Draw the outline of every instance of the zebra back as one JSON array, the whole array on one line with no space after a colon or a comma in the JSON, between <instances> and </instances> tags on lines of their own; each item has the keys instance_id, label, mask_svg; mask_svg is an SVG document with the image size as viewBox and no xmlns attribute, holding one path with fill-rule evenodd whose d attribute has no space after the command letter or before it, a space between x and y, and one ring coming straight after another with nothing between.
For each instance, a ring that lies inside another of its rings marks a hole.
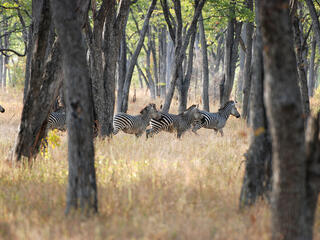
<instances>
[{"instance_id":1,"label":"zebra back","mask_svg":"<svg viewBox=\"0 0 320 240\"><path fill-rule=\"evenodd\" d=\"M50 130L57 129L61 131L65 131L66 129L66 113L64 111L60 111L58 112L51 112L48 117L47 129Z\"/></svg>"}]
</instances>

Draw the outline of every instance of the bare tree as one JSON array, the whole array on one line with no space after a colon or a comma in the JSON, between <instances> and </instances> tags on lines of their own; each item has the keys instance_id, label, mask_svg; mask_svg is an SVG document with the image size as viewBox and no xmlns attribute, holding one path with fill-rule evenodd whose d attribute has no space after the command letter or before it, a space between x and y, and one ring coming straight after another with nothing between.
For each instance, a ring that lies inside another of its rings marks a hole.
<instances>
[{"instance_id":1,"label":"bare tree","mask_svg":"<svg viewBox=\"0 0 320 240\"><path fill-rule=\"evenodd\" d=\"M76 0L72 1L56 0L52 0L51 3L56 28L61 44L63 60L64 84L66 91L67 123L68 133L68 155L69 169L67 199L66 213L75 210L79 207L85 214L97 212L97 192L94 162L93 131L92 124L92 104L89 72L86 59L85 42L81 30L85 23L81 19L87 15L82 12L87 12L89 7L89 0Z\"/></svg>"}]
</instances>

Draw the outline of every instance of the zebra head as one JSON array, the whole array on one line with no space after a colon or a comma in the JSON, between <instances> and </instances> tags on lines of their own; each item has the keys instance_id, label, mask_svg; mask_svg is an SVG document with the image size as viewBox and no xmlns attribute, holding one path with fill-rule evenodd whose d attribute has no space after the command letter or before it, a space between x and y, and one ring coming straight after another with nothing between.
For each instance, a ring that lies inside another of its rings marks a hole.
<instances>
[{"instance_id":1,"label":"zebra head","mask_svg":"<svg viewBox=\"0 0 320 240\"><path fill-rule=\"evenodd\" d=\"M241 117L240 116L240 113L238 111L236 107L236 102L232 101L230 102L232 102L232 106L230 114L236 117L237 118Z\"/></svg>"},{"instance_id":2,"label":"zebra head","mask_svg":"<svg viewBox=\"0 0 320 240\"><path fill-rule=\"evenodd\" d=\"M0 111L1 113L5 112L5 110L0 104Z\"/></svg>"},{"instance_id":3,"label":"zebra head","mask_svg":"<svg viewBox=\"0 0 320 240\"><path fill-rule=\"evenodd\" d=\"M241 117L240 116L240 113L238 111L236 107L236 102L232 100L231 100L227 102L226 102L223 107L222 106L219 110L219 112L223 111L236 117L237 118Z\"/></svg>"},{"instance_id":4,"label":"zebra head","mask_svg":"<svg viewBox=\"0 0 320 240\"><path fill-rule=\"evenodd\" d=\"M157 120L161 118L161 114L158 111L155 104L151 103L149 104L144 108L140 111L140 114L144 116L146 116L150 118L156 119Z\"/></svg>"}]
</instances>

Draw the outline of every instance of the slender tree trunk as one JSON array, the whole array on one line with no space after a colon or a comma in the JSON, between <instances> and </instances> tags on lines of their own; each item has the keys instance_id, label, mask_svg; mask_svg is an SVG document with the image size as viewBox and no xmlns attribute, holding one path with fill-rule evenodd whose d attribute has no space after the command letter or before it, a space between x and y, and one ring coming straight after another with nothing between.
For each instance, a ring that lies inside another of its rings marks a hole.
<instances>
[{"instance_id":1,"label":"slender tree trunk","mask_svg":"<svg viewBox=\"0 0 320 240\"><path fill-rule=\"evenodd\" d=\"M159 70L160 96L161 98L165 98L166 92L166 84L167 64L167 32L166 28L162 27L159 36Z\"/></svg>"},{"instance_id":2,"label":"slender tree trunk","mask_svg":"<svg viewBox=\"0 0 320 240\"><path fill-rule=\"evenodd\" d=\"M80 208L83 213L88 214L97 212L98 208L97 203L97 191L94 161L93 132L92 123L93 123L92 114L93 109L92 104L89 72L86 59L85 41L81 32L81 23L79 20L81 12L76 11L77 6L85 7L89 8L89 0L75 1L53 0L51 2L56 29L61 42L63 60L64 84L66 91L67 121L68 135L68 155L69 169L67 199L66 214L78 208Z\"/></svg>"},{"instance_id":3,"label":"slender tree trunk","mask_svg":"<svg viewBox=\"0 0 320 240\"><path fill-rule=\"evenodd\" d=\"M169 91L170 81L170 77L172 74L172 67L174 59L174 43L170 36L170 34L168 34L168 40L166 64L166 96L167 94L168 89Z\"/></svg>"},{"instance_id":4,"label":"slender tree trunk","mask_svg":"<svg viewBox=\"0 0 320 240\"><path fill-rule=\"evenodd\" d=\"M310 106L308 93L307 78L307 77L304 64L302 47L303 49L303 42L301 42L301 37L302 33L300 31L299 24L300 20L297 16L293 16L292 18L294 34L294 40L296 52L296 57L298 73L299 79L298 77L301 95L302 103L304 114L306 118L310 113Z\"/></svg>"},{"instance_id":5,"label":"slender tree trunk","mask_svg":"<svg viewBox=\"0 0 320 240\"><path fill-rule=\"evenodd\" d=\"M159 93L159 89L158 66L157 62L156 47L156 43L154 34L151 33L151 28L152 30L151 26L149 29L150 39L150 47L151 51L153 58L152 56L153 68L153 73L155 84L155 96L160 96Z\"/></svg>"},{"instance_id":6,"label":"slender tree trunk","mask_svg":"<svg viewBox=\"0 0 320 240\"><path fill-rule=\"evenodd\" d=\"M121 40L120 49L120 57L118 65L118 76L119 74L118 81L117 100L117 112L121 112L121 108L123 93L123 87L124 85L127 68L127 59L126 55L127 51L126 34L125 27L123 30L123 35Z\"/></svg>"},{"instance_id":7,"label":"slender tree trunk","mask_svg":"<svg viewBox=\"0 0 320 240\"><path fill-rule=\"evenodd\" d=\"M246 24L246 52L244 69L243 74L244 81L242 107L242 118L246 119L248 117L249 101L250 92L251 86L251 78L252 74L251 72L252 44L252 37L254 28L253 23L249 22L247 23ZM247 0L247 5L248 9L253 10L253 1L251 0ZM255 61L253 61L253 68L255 64Z\"/></svg>"},{"instance_id":8,"label":"slender tree trunk","mask_svg":"<svg viewBox=\"0 0 320 240\"><path fill-rule=\"evenodd\" d=\"M32 39L33 33L33 23L30 24L28 31L28 38L26 50L26 61L25 74L24 93L23 101L25 102L27 94L29 90L30 86L30 82L31 66L32 55L33 47L33 37Z\"/></svg>"},{"instance_id":9,"label":"slender tree trunk","mask_svg":"<svg viewBox=\"0 0 320 240\"><path fill-rule=\"evenodd\" d=\"M245 47L241 46L240 49L239 59L240 63L237 82L237 87L235 97L236 95L236 100L242 102L242 98L244 77L244 70L245 60L247 48L243 49ZM246 32L247 24L249 23L245 23L242 28L241 35L244 45L246 45Z\"/></svg>"},{"instance_id":10,"label":"slender tree trunk","mask_svg":"<svg viewBox=\"0 0 320 240\"><path fill-rule=\"evenodd\" d=\"M202 53L202 57L203 77L203 83L202 96L203 108L205 111L209 111L209 73L208 60L207 49L207 45L204 27L202 14L199 20L199 28L201 40Z\"/></svg>"},{"instance_id":11,"label":"slender tree trunk","mask_svg":"<svg viewBox=\"0 0 320 240\"><path fill-rule=\"evenodd\" d=\"M232 90L234 83L234 79L236 64L238 57L238 49L241 31L242 23L236 22L235 18L231 18L229 21L226 35L225 50L224 70L225 80L223 89L222 102L220 102L220 105L222 105L229 100ZM234 15L234 9L233 7L230 11L230 15ZM230 1L234 3L234 1L232 0Z\"/></svg>"},{"instance_id":12,"label":"slender tree trunk","mask_svg":"<svg viewBox=\"0 0 320 240\"><path fill-rule=\"evenodd\" d=\"M148 29L149 21L151 17L152 13L155 8L155 7L157 0L152 0L152 2L145 17L143 27L140 33L140 37L135 51L132 56L128 69L125 80L123 93L122 102L122 109L121 107L122 112L126 112L128 108L128 103L129 93L131 82L132 77L135 65L136 65L137 59L140 53L141 49L143 45L144 39Z\"/></svg>"},{"instance_id":13,"label":"slender tree trunk","mask_svg":"<svg viewBox=\"0 0 320 240\"><path fill-rule=\"evenodd\" d=\"M146 73L150 89L149 88L150 92L151 99L155 99L156 93L155 85L151 71L150 72L151 66L151 42L150 35L148 32L148 45L146 53Z\"/></svg>"},{"instance_id":14,"label":"slender tree trunk","mask_svg":"<svg viewBox=\"0 0 320 240\"><path fill-rule=\"evenodd\" d=\"M309 69L309 82L308 80L309 86L308 88L309 92L309 96L312 97L314 93L315 81L315 73L314 75L315 67L315 63L316 45L316 41L314 37L311 44L312 45L311 50L310 62Z\"/></svg>"},{"instance_id":15,"label":"slender tree trunk","mask_svg":"<svg viewBox=\"0 0 320 240\"><path fill-rule=\"evenodd\" d=\"M193 63L194 53L193 55L194 49L194 44L196 36L196 30L191 37L189 48L188 58L187 67L187 71L185 76L184 77L182 82L181 82L179 102L179 113L181 113L186 110L187 106L188 94L188 90L189 90L192 73L193 67ZM183 76L183 73L180 75Z\"/></svg>"},{"instance_id":16,"label":"slender tree trunk","mask_svg":"<svg viewBox=\"0 0 320 240\"><path fill-rule=\"evenodd\" d=\"M263 97L264 89L264 72L263 68L262 43L259 20L256 16L256 39L254 48L253 61L254 62L250 95L251 100L250 111L250 123L251 129L250 138L250 147L245 155L246 159L246 165L244 178L240 198L240 208L254 204L259 197L262 197L271 190L271 142L265 110L265 106ZM260 8L259 0L256 0L255 9L257 16Z\"/></svg>"},{"instance_id":17,"label":"slender tree trunk","mask_svg":"<svg viewBox=\"0 0 320 240\"><path fill-rule=\"evenodd\" d=\"M181 9L180 0L174 2L175 7L175 11L177 19L176 33L174 33L172 24L169 18L169 12L168 7L163 4L162 6L171 37L175 42L175 58L173 64L171 78L169 87L162 110L165 112L169 111L171 103L174 93L176 82L179 76L180 67L182 66L183 61L185 57L187 47L188 47L191 35L196 31L196 27L198 19L201 13L203 7L205 3L205 0L200 0L196 7L194 15L191 23L189 28L182 42L182 26Z\"/></svg>"},{"instance_id":18,"label":"slender tree trunk","mask_svg":"<svg viewBox=\"0 0 320 240\"><path fill-rule=\"evenodd\" d=\"M296 59L294 55L292 26L290 22L289 13L289 2L285 0L262 0L259 12L261 19L261 26L264 46L263 50L264 54L265 84L265 98L268 121L270 125L272 140L273 181L272 206L272 239L292 240L299 239L304 239L304 220L303 216L305 200L304 197L306 193L306 169L305 162L306 156L304 134L304 126L303 111L301 103L301 95L299 89Z\"/></svg>"}]
</instances>

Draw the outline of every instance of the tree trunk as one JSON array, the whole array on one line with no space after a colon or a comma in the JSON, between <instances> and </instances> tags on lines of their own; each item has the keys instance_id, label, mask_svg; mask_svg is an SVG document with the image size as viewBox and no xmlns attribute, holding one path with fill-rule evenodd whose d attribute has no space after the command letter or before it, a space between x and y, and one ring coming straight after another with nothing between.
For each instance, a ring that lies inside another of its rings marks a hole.
<instances>
[{"instance_id":1,"label":"tree trunk","mask_svg":"<svg viewBox=\"0 0 320 240\"><path fill-rule=\"evenodd\" d=\"M78 1L52 0L53 16L59 39L60 37L63 59L64 84L66 91L67 120L68 136L68 156L69 168L67 200L66 214L80 207L81 211L86 214L97 212L97 192L94 162L94 156L92 118L92 99L90 99L91 92L89 71L87 65L84 39L81 32L81 23L78 19L82 16L76 11L78 4L74 4ZM89 8L89 0L79 1L80 6Z\"/></svg>"},{"instance_id":2,"label":"tree trunk","mask_svg":"<svg viewBox=\"0 0 320 240\"><path fill-rule=\"evenodd\" d=\"M189 90L192 73L193 68L194 48L194 44L196 36L196 31L192 34L190 42L188 55L187 70L186 74L182 79L181 85L179 91L180 96L179 97L179 108L178 112L181 113L185 111L187 107L188 94L188 90ZM180 75L183 76L183 73Z\"/></svg>"},{"instance_id":3,"label":"tree trunk","mask_svg":"<svg viewBox=\"0 0 320 240\"><path fill-rule=\"evenodd\" d=\"M204 27L202 14L199 20L199 28L201 40L202 53L202 57L203 77L203 81L202 98L203 110L210 112L209 111L209 73L208 60L207 49L207 45Z\"/></svg>"},{"instance_id":4,"label":"tree trunk","mask_svg":"<svg viewBox=\"0 0 320 240\"><path fill-rule=\"evenodd\" d=\"M152 0L152 2L145 17L143 27L140 33L140 38L134 53L133 53L128 69L125 80L123 93L122 102L122 106L121 108L122 112L126 112L128 108L129 91L130 89L131 81L135 65L136 65L137 59L140 53L141 49L143 45L144 39L148 29L149 21L151 17L152 13L155 8L155 7L157 0Z\"/></svg>"},{"instance_id":5,"label":"tree trunk","mask_svg":"<svg viewBox=\"0 0 320 240\"><path fill-rule=\"evenodd\" d=\"M146 67L145 69L149 85L150 89L149 88L150 92L151 99L155 99L156 94L155 85L152 74L150 68L151 70L151 43L149 31L148 32L148 46L146 50Z\"/></svg>"},{"instance_id":6,"label":"tree trunk","mask_svg":"<svg viewBox=\"0 0 320 240\"><path fill-rule=\"evenodd\" d=\"M262 43L259 20L256 16L256 39L254 48L253 61L254 62L250 95L251 100L250 109L250 120L251 132L250 137L251 141L249 149L245 155L246 159L246 165L244 178L240 196L240 208L254 204L259 197L262 197L271 190L271 140L266 117L264 99L263 101L264 85L263 61L262 50ZM255 9L257 15L260 7L259 0L256 0ZM251 2L251 11L252 9L252 0ZM249 48L247 52L248 55Z\"/></svg>"},{"instance_id":7,"label":"tree trunk","mask_svg":"<svg viewBox=\"0 0 320 240\"><path fill-rule=\"evenodd\" d=\"M239 99L240 102L242 102L243 84L244 80L244 70L245 60L247 48L244 49L243 45L240 49L239 59L240 63L238 75L236 92L235 96L237 101ZM241 35L244 45L246 45L246 30L248 23L245 23L242 28Z\"/></svg>"},{"instance_id":8,"label":"tree trunk","mask_svg":"<svg viewBox=\"0 0 320 240\"><path fill-rule=\"evenodd\" d=\"M234 83L234 79L236 64L238 57L238 49L241 31L242 23L236 22L235 18L231 18L229 21L226 35L225 50L224 70L225 80L223 89L222 102L220 102L220 105L224 105L224 103L228 101L231 95L232 90ZM231 13L231 15L234 15L234 7L230 9Z\"/></svg>"},{"instance_id":9,"label":"tree trunk","mask_svg":"<svg viewBox=\"0 0 320 240\"><path fill-rule=\"evenodd\" d=\"M167 57L167 31L165 27L162 27L160 31L159 38L159 81L160 87L159 85L160 92L160 96L161 98L165 98L166 92L166 81L167 65L167 61L166 63Z\"/></svg>"},{"instance_id":10,"label":"tree trunk","mask_svg":"<svg viewBox=\"0 0 320 240\"><path fill-rule=\"evenodd\" d=\"M126 33L125 28L121 31L123 31L123 34L120 45L120 57L118 65L118 80L117 99L117 112L121 112L122 99L123 95L123 88L125 80L125 78L127 70L127 56L126 58L127 52Z\"/></svg>"},{"instance_id":11,"label":"tree trunk","mask_svg":"<svg viewBox=\"0 0 320 240\"><path fill-rule=\"evenodd\" d=\"M309 79L308 84L309 82L308 88L309 92L309 96L312 97L314 93L315 81L315 76L314 72L315 68L315 63L316 45L316 41L314 37L311 44L312 45L311 50L310 62L309 69Z\"/></svg>"},{"instance_id":12,"label":"tree trunk","mask_svg":"<svg viewBox=\"0 0 320 240\"><path fill-rule=\"evenodd\" d=\"M153 68L153 73L155 85L155 96L159 97L159 89L158 66L157 62L156 47L155 34L151 33L151 27L149 27L150 41L150 47L151 51L153 58L152 56Z\"/></svg>"},{"instance_id":13,"label":"tree trunk","mask_svg":"<svg viewBox=\"0 0 320 240\"><path fill-rule=\"evenodd\" d=\"M187 47L188 47L191 35L196 31L196 27L198 19L201 13L203 7L205 3L205 0L200 0L197 5L194 14L192 21L189 28L182 42L182 26L181 9L181 5L180 1L174 1L176 17L177 17L176 24L178 25L174 28L176 29L176 33L174 33L172 24L169 18L169 12L168 7L165 2L161 2L165 17L169 30L171 38L175 41L175 58L173 64L171 78L169 87L162 110L165 112L169 111L171 103L174 93L176 82L179 76L179 69L182 65L182 63L185 57Z\"/></svg>"},{"instance_id":14,"label":"tree trunk","mask_svg":"<svg viewBox=\"0 0 320 240\"><path fill-rule=\"evenodd\" d=\"M244 69L243 74L244 81L243 92L243 97L242 104L243 102L242 109L242 118L246 119L248 117L249 101L250 92L251 86L251 74L252 76L251 69L252 48L252 36L254 28L253 23L249 22L247 23L246 24L246 52ZM247 5L248 9L253 10L253 1L251 0L247 0ZM255 61L253 61L253 68L255 64ZM260 43L256 43L255 41L255 44L262 44ZM257 18L256 21L258 21Z\"/></svg>"},{"instance_id":15,"label":"tree trunk","mask_svg":"<svg viewBox=\"0 0 320 240\"><path fill-rule=\"evenodd\" d=\"M49 85L54 86L56 78L52 75L58 66L59 58L59 50L57 46L55 49L55 57L52 57L51 61L45 64L45 55L48 43L48 38L51 21L51 16L49 4L49 0L34 0L32 4L34 24L33 41L34 44L31 65L30 88L27 94L25 102L23 107L21 121L15 148L15 160L19 161L23 155L30 160L33 156L34 158L38 152L42 137L45 135L46 121L50 109L53 102L54 89L49 87ZM45 69L51 73L44 79L42 78ZM55 63L57 67L53 67Z\"/></svg>"},{"instance_id":16,"label":"tree trunk","mask_svg":"<svg viewBox=\"0 0 320 240\"><path fill-rule=\"evenodd\" d=\"M302 105L305 118L310 114L310 106L308 93L307 78L306 72L305 69L305 64L303 58L303 52L302 50L303 46L303 42L301 42L301 37L302 33L300 32L299 23L300 21L298 17L294 15L292 18L294 34L294 40L296 52L296 57L298 73L299 79L298 77L301 95Z\"/></svg>"},{"instance_id":17,"label":"tree trunk","mask_svg":"<svg viewBox=\"0 0 320 240\"><path fill-rule=\"evenodd\" d=\"M33 37L33 23L30 24L28 31L28 39L26 49L26 59L25 74L24 93L23 102L25 102L27 94L29 90L30 86L30 80L31 68L31 64L33 48L34 45L32 35Z\"/></svg>"},{"instance_id":18,"label":"tree trunk","mask_svg":"<svg viewBox=\"0 0 320 240\"><path fill-rule=\"evenodd\" d=\"M285 0L262 0L259 15L261 18L261 25L263 40L263 44L265 77L265 100L268 120L271 132L272 140L273 181L272 204L272 239L292 240L297 239L304 239L304 221L303 214L305 201L304 200L306 185L306 169L305 162L306 156L304 134L304 126L303 111L301 101L301 95L299 90L298 81L297 67L292 38L293 34L289 16L289 2Z\"/></svg>"},{"instance_id":19,"label":"tree trunk","mask_svg":"<svg viewBox=\"0 0 320 240\"><path fill-rule=\"evenodd\" d=\"M104 34L103 50L104 54L104 70L103 75L106 98L107 105L103 106L106 110L106 122L105 133L107 136L111 136L113 128L113 120L115 100L115 82L116 64L119 54L120 44L123 33L122 29L125 27L127 16L128 18L130 4L131 0L124 0L119 3L119 9L117 12L115 7L116 1L107 1L107 14L106 18L109 21L105 21Z\"/></svg>"}]
</instances>

